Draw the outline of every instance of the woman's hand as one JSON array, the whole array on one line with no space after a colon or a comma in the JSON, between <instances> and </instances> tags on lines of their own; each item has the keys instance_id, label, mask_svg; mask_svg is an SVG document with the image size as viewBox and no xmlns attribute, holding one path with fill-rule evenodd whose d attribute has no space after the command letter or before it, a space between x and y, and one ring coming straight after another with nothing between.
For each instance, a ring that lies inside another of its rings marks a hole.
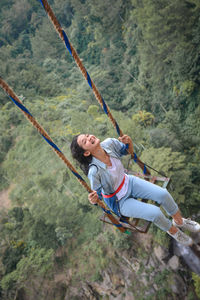
<instances>
[{"instance_id":1,"label":"woman's hand","mask_svg":"<svg viewBox=\"0 0 200 300\"><path fill-rule=\"evenodd\" d=\"M88 198L89 202L92 204L97 204L98 200L98 196L96 191L92 191L94 192L89 193Z\"/></svg>"},{"instance_id":2,"label":"woman's hand","mask_svg":"<svg viewBox=\"0 0 200 300\"><path fill-rule=\"evenodd\" d=\"M131 154L133 151L133 143L131 138L127 135L123 135L122 137L119 137L119 141L120 141L125 144L128 144L129 146L128 150Z\"/></svg>"},{"instance_id":3,"label":"woman's hand","mask_svg":"<svg viewBox=\"0 0 200 300\"><path fill-rule=\"evenodd\" d=\"M122 143L127 144L128 144L133 141L131 139L128 135L124 135L121 137L119 137L119 139Z\"/></svg>"}]
</instances>

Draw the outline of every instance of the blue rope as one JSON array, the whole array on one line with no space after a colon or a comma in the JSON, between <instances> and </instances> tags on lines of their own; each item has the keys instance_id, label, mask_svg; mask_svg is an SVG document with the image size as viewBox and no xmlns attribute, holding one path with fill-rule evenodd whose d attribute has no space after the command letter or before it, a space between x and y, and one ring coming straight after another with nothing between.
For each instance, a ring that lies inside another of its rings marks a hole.
<instances>
[{"instance_id":1,"label":"blue rope","mask_svg":"<svg viewBox=\"0 0 200 300\"><path fill-rule=\"evenodd\" d=\"M104 112L108 115L107 105L106 104L102 96L101 97L103 105Z\"/></svg>"},{"instance_id":2,"label":"blue rope","mask_svg":"<svg viewBox=\"0 0 200 300\"><path fill-rule=\"evenodd\" d=\"M71 171L76 177L82 181L85 181L79 174L71 170Z\"/></svg>"},{"instance_id":3,"label":"blue rope","mask_svg":"<svg viewBox=\"0 0 200 300\"><path fill-rule=\"evenodd\" d=\"M106 211L106 213L111 215L111 212L110 211L103 208L102 208L105 213Z\"/></svg>"},{"instance_id":4,"label":"blue rope","mask_svg":"<svg viewBox=\"0 0 200 300\"><path fill-rule=\"evenodd\" d=\"M10 99L23 111L25 112L31 116L32 116L30 112L26 109L26 107L22 105L22 104L18 102L13 98L9 95Z\"/></svg>"},{"instance_id":5,"label":"blue rope","mask_svg":"<svg viewBox=\"0 0 200 300\"><path fill-rule=\"evenodd\" d=\"M92 88L92 84L91 79L87 71L86 70L87 76L87 80L90 87Z\"/></svg>"},{"instance_id":6,"label":"blue rope","mask_svg":"<svg viewBox=\"0 0 200 300\"><path fill-rule=\"evenodd\" d=\"M110 215L112 215L112 213L110 211L103 208L102 209L103 211ZM122 224L119 223L119 224L112 223L113 225L119 228L122 227L123 228Z\"/></svg>"},{"instance_id":7,"label":"blue rope","mask_svg":"<svg viewBox=\"0 0 200 300\"><path fill-rule=\"evenodd\" d=\"M137 156L135 152L134 155L134 159L133 157L134 162L137 162Z\"/></svg>"},{"instance_id":8,"label":"blue rope","mask_svg":"<svg viewBox=\"0 0 200 300\"><path fill-rule=\"evenodd\" d=\"M119 136L120 136L120 129L116 121L115 123L116 129Z\"/></svg>"},{"instance_id":9,"label":"blue rope","mask_svg":"<svg viewBox=\"0 0 200 300\"><path fill-rule=\"evenodd\" d=\"M32 117L33 117L26 107L17 101L9 95L8 95L13 102L24 112L31 116ZM45 137L45 136L41 134L43 138L47 141L47 143L53 147L55 149L61 153L62 153L60 149L51 141Z\"/></svg>"},{"instance_id":10,"label":"blue rope","mask_svg":"<svg viewBox=\"0 0 200 300\"><path fill-rule=\"evenodd\" d=\"M50 145L55 149L61 153L62 153L60 149L51 141L48 139L43 135L41 136L46 140L49 145Z\"/></svg>"},{"instance_id":11,"label":"blue rope","mask_svg":"<svg viewBox=\"0 0 200 300\"><path fill-rule=\"evenodd\" d=\"M72 52L70 43L69 42L68 38L65 32L64 31L63 29L62 31L64 39L64 40L66 47L71 55L72 57Z\"/></svg>"},{"instance_id":12,"label":"blue rope","mask_svg":"<svg viewBox=\"0 0 200 300\"><path fill-rule=\"evenodd\" d=\"M44 8L44 5L42 1L43 0L39 0L41 3Z\"/></svg>"}]
</instances>

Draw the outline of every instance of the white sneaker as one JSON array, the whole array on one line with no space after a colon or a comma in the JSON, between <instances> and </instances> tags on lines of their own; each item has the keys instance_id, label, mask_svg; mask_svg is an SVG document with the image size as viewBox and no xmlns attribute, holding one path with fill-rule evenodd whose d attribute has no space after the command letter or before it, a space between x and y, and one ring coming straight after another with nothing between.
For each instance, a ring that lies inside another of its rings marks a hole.
<instances>
[{"instance_id":1,"label":"white sneaker","mask_svg":"<svg viewBox=\"0 0 200 300\"><path fill-rule=\"evenodd\" d=\"M188 218L188 219L183 218L183 224L181 225L176 224L173 218L172 222L175 227L180 227L178 228L189 230L191 232L200 232L200 224Z\"/></svg>"},{"instance_id":2,"label":"white sneaker","mask_svg":"<svg viewBox=\"0 0 200 300\"><path fill-rule=\"evenodd\" d=\"M187 235L180 230L178 228L178 230L175 234L171 234L168 230L167 233L171 236L178 242L186 246L191 246L193 244L193 240Z\"/></svg>"}]
</instances>

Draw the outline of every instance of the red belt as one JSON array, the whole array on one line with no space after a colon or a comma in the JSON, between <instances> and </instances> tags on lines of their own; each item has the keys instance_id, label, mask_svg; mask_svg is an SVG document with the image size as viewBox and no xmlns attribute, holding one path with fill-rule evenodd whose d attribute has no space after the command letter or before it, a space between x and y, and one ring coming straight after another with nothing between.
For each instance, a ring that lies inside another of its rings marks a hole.
<instances>
[{"instance_id":1,"label":"red belt","mask_svg":"<svg viewBox=\"0 0 200 300\"><path fill-rule=\"evenodd\" d=\"M124 177L120 185L115 192L109 195L106 195L102 194L104 198L110 198L117 194L122 188L124 184L125 180L125 174Z\"/></svg>"}]
</instances>

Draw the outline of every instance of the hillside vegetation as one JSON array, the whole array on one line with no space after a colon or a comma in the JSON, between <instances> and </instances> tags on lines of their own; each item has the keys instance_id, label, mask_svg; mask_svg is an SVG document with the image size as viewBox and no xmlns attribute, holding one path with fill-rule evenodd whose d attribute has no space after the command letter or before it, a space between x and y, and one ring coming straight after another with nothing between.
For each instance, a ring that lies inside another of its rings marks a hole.
<instances>
[{"instance_id":1,"label":"hillside vegetation","mask_svg":"<svg viewBox=\"0 0 200 300\"><path fill-rule=\"evenodd\" d=\"M51 0L50 3L60 23L65 30L72 44L77 51L85 66L124 133L130 135L134 142L137 155L149 165L171 177L171 192L184 215L200 220L199 208L200 204L199 186L200 180L200 2L196 0L111 0L107 1L87 0ZM134 236L129 237L102 225L98 219L101 214L101 210L88 204L87 193L73 175L59 159L4 92L0 89L0 191L10 190L9 197L13 203L10 209L0 209L0 278L1 282L0 295L3 299L65 299L66 285L56 286L55 279L56 274L70 274L71 286L78 286L79 282L94 281L102 281L103 270L121 259L115 255L115 251L123 252L132 249L134 242ZM0 57L1 77L9 84L31 113L43 127L66 156L71 161L69 148L73 135L82 132L91 132L102 140L108 137L117 137L115 130L101 109L83 77L55 31L39 1L29 0L0 0ZM151 226L154 243L169 247L169 239L166 234ZM187 278L193 287L189 299L195 299L195 288L198 295L200 283L198 276L192 276L188 270ZM162 291L160 299L166 299L167 294L171 295L167 285L169 281L159 280ZM131 163L131 170L139 170L135 163ZM137 257L142 257L142 249L135 252ZM133 286L132 292L138 295L137 286ZM72 162L83 177L84 176L78 166ZM154 294L148 299L157 299ZM165 272L163 279L170 275ZM52 292L46 296L48 288ZM129 164L126 157L124 163Z\"/></svg>"}]
</instances>

